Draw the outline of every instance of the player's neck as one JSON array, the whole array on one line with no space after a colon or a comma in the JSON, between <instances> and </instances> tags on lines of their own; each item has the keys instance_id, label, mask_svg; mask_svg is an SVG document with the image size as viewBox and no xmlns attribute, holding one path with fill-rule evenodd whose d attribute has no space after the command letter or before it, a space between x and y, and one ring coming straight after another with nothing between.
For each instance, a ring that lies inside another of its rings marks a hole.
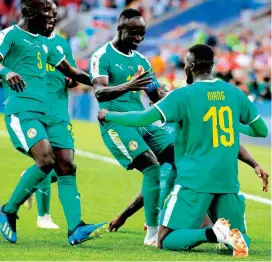
<instances>
[{"instance_id":1,"label":"player's neck","mask_svg":"<svg viewBox=\"0 0 272 262\"><path fill-rule=\"evenodd\" d=\"M195 72L193 79L194 77L194 81L200 81L209 80L213 80L213 78L210 73L200 73L196 74Z\"/></svg>"},{"instance_id":2,"label":"player's neck","mask_svg":"<svg viewBox=\"0 0 272 262\"><path fill-rule=\"evenodd\" d=\"M116 36L112 41L111 40L113 46L119 51L122 53L127 54L125 55L129 55L133 52L128 48L120 41L119 40Z\"/></svg>"},{"instance_id":3,"label":"player's neck","mask_svg":"<svg viewBox=\"0 0 272 262\"><path fill-rule=\"evenodd\" d=\"M39 33L32 24L30 20L23 18L22 17L18 24L19 27L23 30L29 32L33 34L37 34Z\"/></svg>"}]
</instances>

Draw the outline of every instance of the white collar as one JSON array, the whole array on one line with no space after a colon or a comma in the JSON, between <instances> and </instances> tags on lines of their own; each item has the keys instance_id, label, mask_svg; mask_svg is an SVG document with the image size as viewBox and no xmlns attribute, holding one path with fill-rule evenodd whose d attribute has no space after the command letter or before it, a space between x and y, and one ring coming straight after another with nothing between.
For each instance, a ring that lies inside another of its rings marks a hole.
<instances>
[{"instance_id":1,"label":"white collar","mask_svg":"<svg viewBox=\"0 0 272 262\"><path fill-rule=\"evenodd\" d=\"M121 52L115 48L111 41L109 42L111 46L114 50L115 51L121 55L125 56L126 57L133 57L134 56L134 52L132 49L132 54L128 55L125 54Z\"/></svg>"},{"instance_id":2,"label":"white collar","mask_svg":"<svg viewBox=\"0 0 272 262\"><path fill-rule=\"evenodd\" d=\"M34 34L24 30L17 25L16 26L17 28L25 32L26 33L32 35L30 36L38 37L38 34Z\"/></svg>"}]
</instances>

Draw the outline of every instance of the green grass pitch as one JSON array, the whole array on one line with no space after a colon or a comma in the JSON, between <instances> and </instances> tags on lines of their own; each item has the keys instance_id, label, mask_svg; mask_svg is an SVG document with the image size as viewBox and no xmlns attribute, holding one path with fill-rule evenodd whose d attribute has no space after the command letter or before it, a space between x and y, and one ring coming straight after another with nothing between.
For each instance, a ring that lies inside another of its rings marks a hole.
<instances>
[{"instance_id":1,"label":"green grass pitch","mask_svg":"<svg viewBox=\"0 0 272 262\"><path fill-rule=\"evenodd\" d=\"M143 239L145 234L143 230L144 217L142 211L137 213L134 217L130 218L119 232L106 234L101 238L87 242L74 248L67 244L67 232L65 220L60 203L58 199L56 185L53 183L51 212L52 216L61 229L56 231L36 229L36 204L30 211L22 207L19 213L20 218L17 225L18 241L16 245L10 244L0 237L0 261L12 260L29 261L55 260L59 261L94 260L123 260L138 261L143 260L168 261L172 260L215 261L225 261L236 260L225 250L216 249L216 244L204 244L190 252L170 252L143 246ZM117 215L136 195L140 188L141 174L135 171L127 172L118 166L92 159L76 156L76 160L78 167L78 184L81 195L83 219L90 224L103 221L109 221ZM246 213L248 232L252 240L252 246L247 260L260 261L271 261L271 205L264 204L248 200ZM1 187L0 194L0 205L5 202L19 179L20 173L34 162L18 152L12 146L8 137L0 136L0 154L1 158L0 165L0 183ZM74 121L76 148L105 156L111 156L101 140L99 129L96 124ZM240 164L240 173L241 191L267 198L271 198L270 193L263 193L261 183L252 170L244 164ZM266 170L270 172L270 149L256 146L246 146ZM0 116L0 130L5 130L3 116Z\"/></svg>"}]
</instances>

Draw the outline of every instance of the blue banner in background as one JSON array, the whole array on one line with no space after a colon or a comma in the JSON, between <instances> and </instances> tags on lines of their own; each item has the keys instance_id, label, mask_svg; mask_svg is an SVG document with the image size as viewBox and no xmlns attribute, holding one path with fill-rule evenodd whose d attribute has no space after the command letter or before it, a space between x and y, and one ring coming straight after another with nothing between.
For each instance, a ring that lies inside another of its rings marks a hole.
<instances>
[{"instance_id":1,"label":"blue banner in background","mask_svg":"<svg viewBox=\"0 0 272 262\"><path fill-rule=\"evenodd\" d=\"M69 113L72 119L74 119L86 121L97 122L97 113L99 109L98 103L93 93L94 92L76 93L71 92L69 99ZM267 125L269 130L269 134L267 138L254 138L242 135L240 140L244 143L251 143L260 145L271 146L271 102L265 102L261 103L255 103L262 117L265 121ZM4 108L3 102L4 100L4 92L3 88L0 88L0 112L3 112ZM143 95L143 102L146 107L149 106L149 101L147 97Z\"/></svg>"}]
</instances>

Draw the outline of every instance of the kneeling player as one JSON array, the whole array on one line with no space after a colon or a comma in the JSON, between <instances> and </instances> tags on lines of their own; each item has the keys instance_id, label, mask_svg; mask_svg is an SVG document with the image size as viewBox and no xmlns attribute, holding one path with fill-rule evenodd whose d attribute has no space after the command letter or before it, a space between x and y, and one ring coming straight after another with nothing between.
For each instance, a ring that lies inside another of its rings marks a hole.
<instances>
[{"instance_id":1,"label":"kneeling player","mask_svg":"<svg viewBox=\"0 0 272 262\"><path fill-rule=\"evenodd\" d=\"M212 243L217 242L228 245L233 251L233 255L237 257L247 257L250 242L246 230L244 218L245 210L245 202L239 193L238 170L238 163L237 158L239 151L239 122L247 125L251 135L262 137L266 137L268 132L265 124L259 115L254 105L241 90L225 82L213 79L211 73L214 61L214 52L206 45L197 45L190 48L185 60L185 70L187 77L187 82L190 86L174 90L163 100L144 112L109 113L105 110L100 111L99 116L100 121L104 120L130 126L143 126L159 120L167 122L175 122L179 124L175 144L175 156L178 175L171 193L164 206L161 217L161 225L159 235L159 247L171 250L187 250L206 242ZM215 224L212 228L198 229L207 211ZM261 172L261 176L264 183L263 191L267 191L268 183L267 174Z\"/></svg>"}]
</instances>

